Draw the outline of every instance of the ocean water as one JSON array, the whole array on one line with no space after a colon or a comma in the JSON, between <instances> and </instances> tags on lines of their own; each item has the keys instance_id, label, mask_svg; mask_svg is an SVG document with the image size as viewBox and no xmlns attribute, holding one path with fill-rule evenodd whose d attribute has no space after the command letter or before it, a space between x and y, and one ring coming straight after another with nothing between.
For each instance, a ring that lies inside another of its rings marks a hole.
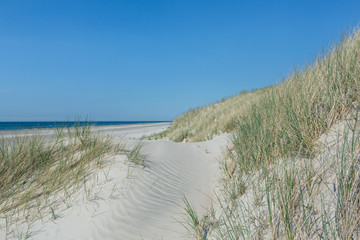
<instances>
[{"instance_id":1,"label":"ocean water","mask_svg":"<svg viewBox=\"0 0 360 240\"><path fill-rule=\"evenodd\" d=\"M42 121L34 122L36 121L32 122L0 122L0 131L11 130L32 129L47 128L68 127L88 125L97 126L123 125L130 124L135 124L154 123L169 122L167 121Z\"/></svg>"}]
</instances>

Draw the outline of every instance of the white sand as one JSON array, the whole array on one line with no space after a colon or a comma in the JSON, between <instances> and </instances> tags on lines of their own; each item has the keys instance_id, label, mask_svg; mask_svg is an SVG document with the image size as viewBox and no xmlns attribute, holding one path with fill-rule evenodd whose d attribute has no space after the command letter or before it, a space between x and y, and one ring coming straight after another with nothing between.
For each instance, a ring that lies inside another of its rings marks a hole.
<instances>
[{"instance_id":1,"label":"white sand","mask_svg":"<svg viewBox=\"0 0 360 240\"><path fill-rule=\"evenodd\" d=\"M222 150L227 145L227 136L223 135L207 142L193 143L176 143L165 141L145 141L142 153L146 155L146 168L130 168L124 164L125 156L117 156L111 160L112 166L99 172L97 184L93 185L91 196L84 197L84 192L79 195L70 208L58 209L54 212L61 217L55 220L39 222L31 227L32 236L28 239L46 240L57 239L65 240L76 239L122 239L126 240L137 239L192 239L186 230L179 222L185 219L182 196L185 195L201 214L211 206L211 202L214 198L214 190L219 179L218 159ZM123 138L125 135L130 146L138 141L132 139L165 130L170 124L158 124L130 125L126 126L96 127L99 131L117 138Z\"/></svg>"},{"instance_id":2,"label":"white sand","mask_svg":"<svg viewBox=\"0 0 360 240\"><path fill-rule=\"evenodd\" d=\"M167 129L170 125L170 123L151 123L147 124L133 124L121 125L99 126L95 126L91 128L96 132L97 131L102 133L106 135L110 135L116 138L139 138L143 136L149 136L155 133L161 132ZM43 136L51 139L56 132L54 129L49 128L45 129L36 129L14 130L0 131L0 137L5 138L11 138L17 136L30 136L35 134Z\"/></svg>"}]
</instances>

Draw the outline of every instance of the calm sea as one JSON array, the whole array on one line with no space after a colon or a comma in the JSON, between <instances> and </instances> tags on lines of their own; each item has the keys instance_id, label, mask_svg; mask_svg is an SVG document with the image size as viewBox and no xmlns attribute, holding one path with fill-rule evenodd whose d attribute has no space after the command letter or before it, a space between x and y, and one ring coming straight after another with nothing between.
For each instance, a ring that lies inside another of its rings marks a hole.
<instances>
[{"instance_id":1,"label":"calm sea","mask_svg":"<svg viewBox=\"0 0 360 240\"><path fill-rule=\"evenodd\" d=\"M167 122L169 121L56 121L58 122L52 121L41 121L37 122L0 122L0 131L9 130L33 129L44 128L70 127L77 125L78 126L88 125L97 126L121 125L130 124L158 123Z\"/></svg>"}]
</instances>

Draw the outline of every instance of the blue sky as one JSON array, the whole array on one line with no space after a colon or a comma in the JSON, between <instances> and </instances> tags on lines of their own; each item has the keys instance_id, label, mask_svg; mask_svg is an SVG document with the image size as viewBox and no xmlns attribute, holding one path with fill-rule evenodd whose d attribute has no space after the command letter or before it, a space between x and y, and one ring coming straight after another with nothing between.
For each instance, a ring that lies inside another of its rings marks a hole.
<instances>
[{"instance_id":1,"label":"blue sky","mask_svg":"<svg viewBox=\"0 0 360 240\"><path fill-rule=\"evenodd\" d=\"M298 65L303 65L340 38L341 34L359 23L360 1L165 1L90 1L54 1L10 0L0 2L0 121L68 120L78 117L87 117L92 120L170 120L191 108L211 103L244 90L259 88L278 82Z\"/></svg>"}]
</instances>

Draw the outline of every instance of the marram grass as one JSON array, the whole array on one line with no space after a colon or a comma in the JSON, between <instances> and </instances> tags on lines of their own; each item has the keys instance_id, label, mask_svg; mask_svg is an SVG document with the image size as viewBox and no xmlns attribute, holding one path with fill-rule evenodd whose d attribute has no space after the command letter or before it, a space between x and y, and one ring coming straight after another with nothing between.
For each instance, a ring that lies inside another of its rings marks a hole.
<instances>
[{"instance_id":1,"label":"marram grass","mask_svg":"<svg viewBox=\"0 0 360 240\"><path fill-rule=\"evenodd\" d=\"M63 203L72 202L72 195L78 191L87 181L93 169L102 167L106 156L116 154L120 152L124 153L124 144L121 142L115 143L111 137L99 135L91 131L90 126L81 127L77 126L71 128L57 129L57 133L51 141L42 136L34 135L27 137L4 138L0 139L0 228L5 229L6 234L22 239L28 238L30 233L19 233L13 232L13 227L24 220L30 228L31 223L42 217L45 212L51 211L54 220L58 217L56 213L58 200L52 201L58 196L65 195L62 199Z\"/></svg>"},{"instance_id":2,"label":"marram grass","mask_svg":"<svg viewBox=\"0 0 360 240\"><path fill-rule=\"evenodd\" d=\"M262 93L266 91L266 87L265 89L256 90L249 92L244 91L236 96L231 97L210 105L193 109L175 119L169 129L164 132L150 136L150 139L159 139L166 138L176 142L189 141L194 142L199 141L203 141L211 139L215 136L224 133L228 133L236 129L236 124L242 113L246 112L251 103L257 100Z\"/></svg>"},{"instance_id":3,"label":"marram grass","mask_svg":"<svg viewBox=\"0 0 360 240\"><path fill-rule=\"evenodd\" d=\"M254 235L258 239L360 239L360 163L359 159L360 149L359 121L357 116L354 120L348 120L334 129L330 149L328 142L319 142L318 153L314 158L295 157L287 158L275 161L265 168L247 173L235 173L232 180L226 183L225 197L219 200L220 208L218 215L218 220L221 224L212 229L212 235L207 239L253 239ZM231 193L241 186L229 184L239 177L245 180L246 190L240 195L235 196Z\"/></svg>"},{"instance_id":4,"label":"marram grass","mask_svg":"<svg viewBox=\"0 0 360 240\"><path fill-rule=\"evenodd\" d=\"M325 55L319 58L311 65L305 66L303 70L296 70L281 84L270 89L240 117L233 140L234 153L233 157L240 171L247 171L260 168L278 158L300 154L304 156L310 156L314 153L316 141L320 135L328 131L333 125L342 121L358 103L360 99L360 33L356 32L345 38Z\"/></svg>"},{"instance_id":5,"label":"marram grass","mask_svg":"<svg viewBox=\"0 0 360 240\"><path fill-rule=\"evenodd\" d=\"M141 153L141 150L143 146L143 143L139 141L133 146L131 150L127 151L127 154L126 152L128 162L134 165L140 165L144 167L145 165L145 160L146 156Z\"/></svg>"},{"instance_id":6,"label":"marram grass","mask_svg":"<svg viewBox=\"0 0 360 240\"><path fill-rule=\"evenodd\" d=\"M237 115L231 142L222 165L225 180L223 197L219 199L219 207L217 215L217 222L207 239L356 239L360 238L360 170L359 118L360 82L360 31L356 30L351 34L345 35L339 43L332 47L328 53L318 57L312 64L296 70L281 83L267 89L255 98L249 98L250 104ZM339 129L331 142L323 142L318 139L326 135L335 128ZM179 118L192 117L188 122L201 122L198 114L189 113ZM186 125L172 125L172 132L182 132ZM188 132L196 131L189 126ZM207 132L195 134L206 136ZM246 106L247 98L243 99ZM211 109L211 105L204 108Z\"/></svg>"}]
</instances>

